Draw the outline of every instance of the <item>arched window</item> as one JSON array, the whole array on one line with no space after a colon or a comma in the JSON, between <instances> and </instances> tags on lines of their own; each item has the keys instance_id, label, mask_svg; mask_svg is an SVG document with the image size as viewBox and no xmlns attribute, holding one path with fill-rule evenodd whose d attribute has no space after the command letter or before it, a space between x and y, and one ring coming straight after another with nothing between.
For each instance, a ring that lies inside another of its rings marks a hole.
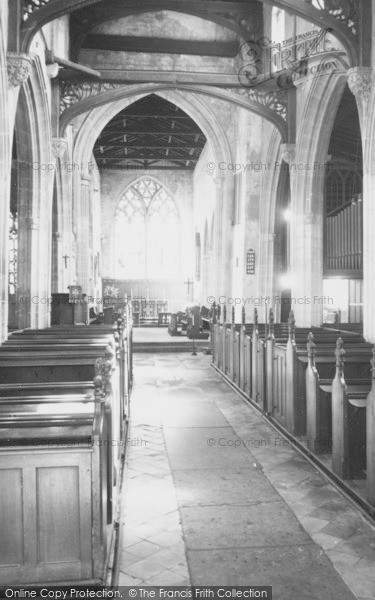
<instances>
[{"instance_id":1,"label":"arched window","mask_svg":"<svg viewBox=\"0 0 375 600\"><path fill-rule=\"evenodd\" d=\"M162 185L150 178L143 178L127 189L120 201L116 214L115 229L117 276L123 279L149 279L174 278L178 276L179 266L179 220L175 202Z\"/></svg>"}]
</instances>

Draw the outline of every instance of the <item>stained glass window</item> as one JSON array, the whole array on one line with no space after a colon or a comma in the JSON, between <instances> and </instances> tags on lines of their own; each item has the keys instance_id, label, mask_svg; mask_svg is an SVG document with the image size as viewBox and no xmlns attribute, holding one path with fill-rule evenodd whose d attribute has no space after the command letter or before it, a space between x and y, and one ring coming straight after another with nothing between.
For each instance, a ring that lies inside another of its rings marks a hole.
<instances>
[{"instance_id":1,"label":"stained glass window","mask_svg":"<svg viewBox=\"0 0 375 600\"><path fill-rule=\"evenodd\" d=\"M125 279L147 279L174 278L178 275L179 263L179 218L174 200L159 183L148 177L140 180L126 190L118 206L115 225L117 277Z\"/></svg>"},{"instance_id":2,"label":"stained glass window","mask_svg":"<svg viewBox=\"0 0 375 600\"><path fill-rule=\"evenodd\" d=\"M18 217L16 212L14 213L11 212L9 216L9 243L8 266L8 291L10 295L14 295L16 291L17 283L17 271L18 249Z\"/></svg>"}]
</instances>

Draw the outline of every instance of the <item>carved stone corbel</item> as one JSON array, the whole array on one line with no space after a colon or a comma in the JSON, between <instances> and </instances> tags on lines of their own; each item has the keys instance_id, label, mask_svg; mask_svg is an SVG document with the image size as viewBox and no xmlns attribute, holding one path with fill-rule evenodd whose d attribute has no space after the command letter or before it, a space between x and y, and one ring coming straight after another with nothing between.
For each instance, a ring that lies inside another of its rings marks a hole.
<instances>
[{"instance_id":1,"label":"carved stone corbel","mask_svg":"<svg viewBox=\"0 0 375 600\"><path fill-rule=\"evenodd\" d=\"M280 145L281 153L281 157L286 163L290 165L295 163L296 151L296 144L294 143L283 143Z\"/></svg>"},{"instance_id":2,"label":"carved stone corbel","mask_svg":"<svg viewBox=\"0 0 375 600\"><path fill-rule=\"evenodd\" d=\"M364 106L368 101L370 97L372 89L373 81L372 67L353 67L348 70L347 75L348 85L351 91L355 96L358 101Z\"/></svg>"},{"instance_id":3,"label":"carved stone corbel","mask_svg":"<svg viewBox=\"0 0 375 600\"><path fill-rule=\"evenodd\" d=\"M23 53L7 52L7 71L9 86L13 88L17 87L25 83L30 76L31 72L32 58L27 54Z\"/></svg>"},{"instance_id":4,"label":"carved stone corbel","mask_svg":"<svg viewBox=\"0 0 375 600\"><path fill-rule=\"evenodd\" d=\"M53 154L55 158L62 158L65 154L67 152L68 146L68 142L66 138L64 137L60 137L56 138L52 138L52 148Z\"/></svg>"}]
</instances>

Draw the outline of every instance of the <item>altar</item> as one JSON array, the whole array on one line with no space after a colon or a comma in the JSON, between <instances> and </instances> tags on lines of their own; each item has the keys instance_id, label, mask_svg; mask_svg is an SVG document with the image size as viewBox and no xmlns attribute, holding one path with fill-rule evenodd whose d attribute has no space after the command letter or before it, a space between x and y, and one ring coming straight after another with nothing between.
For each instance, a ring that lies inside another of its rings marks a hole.
<instances>
[{"instance_id":1,"label":"altar","mask_svg":"<svg viewBox=\"0 0 375 600\"><path fill-rule=\"evenodd\" d=\"M119 310L127 303L131 304L133 312L133 321L134 325L159 324L164 321L163 314L173 312L186 304L186 290L183 281L169 280L135 280L103 279L103 302L104 308L109 307L113 307L114 311Z\"/></svg>"}]
</instances>

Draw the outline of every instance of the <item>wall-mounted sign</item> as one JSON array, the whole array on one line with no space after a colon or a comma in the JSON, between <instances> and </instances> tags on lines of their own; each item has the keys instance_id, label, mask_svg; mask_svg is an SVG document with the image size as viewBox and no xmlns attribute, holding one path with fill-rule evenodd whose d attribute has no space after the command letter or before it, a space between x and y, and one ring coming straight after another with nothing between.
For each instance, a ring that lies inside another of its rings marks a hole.
<instances>
[{"instance_id":1,"label":"wall-mounted sign","mask_svg":"<svg viewBox=\"0 0 375 600\"><path fill-rule=\"evenodd\" d=\"M246 256L246 274L249 275L255 274L255 250L251 249L247 251Z\"/></svg>"}]
</instances>

